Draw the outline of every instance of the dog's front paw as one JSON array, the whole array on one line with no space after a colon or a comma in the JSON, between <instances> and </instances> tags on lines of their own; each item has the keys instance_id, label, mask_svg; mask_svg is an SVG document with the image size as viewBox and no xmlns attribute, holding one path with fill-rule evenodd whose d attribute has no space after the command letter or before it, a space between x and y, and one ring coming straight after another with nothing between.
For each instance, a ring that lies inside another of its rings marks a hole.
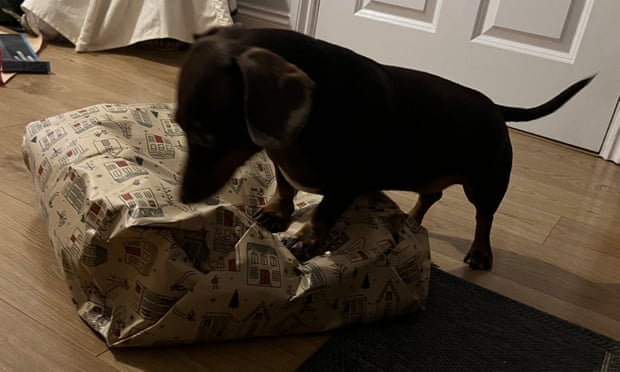
<instances>
[{"instance_id":1,"label":"dog's front paw","mask_svg":"<svg viewBox=\"0 0 620 372\"><path fill-rule=\"evenodd\" d=\"M283 243L300 262L303 262L323 253L326 239L326 235L321 227L307 223L295 236L283 239Z\"/></svg>"},{"instance_id":2,"label":"dog's front paw","mask_svg":"<svg viewBox=\"0 0 620 372\"><path fill-rule=\"evenodd\" d=\"M491 270L493 262L492 252L490 248L486 249L475 246L472 246L467 254L464 259L464 262L468 264L470 269L477 270Z\"/></svg>"},{"instance_id":3,"label":"dog's front paw","mask_svg":"<svg viewBox=\"0 0 620 372\"><path fill-rule=\"evenodd\" d=\"M271 232L278 232L285 231L291 223L291 216L292 210L285 209L270 205L267 205L259 210L253 217L256 222Z\"/></svg>"}]
</instances>

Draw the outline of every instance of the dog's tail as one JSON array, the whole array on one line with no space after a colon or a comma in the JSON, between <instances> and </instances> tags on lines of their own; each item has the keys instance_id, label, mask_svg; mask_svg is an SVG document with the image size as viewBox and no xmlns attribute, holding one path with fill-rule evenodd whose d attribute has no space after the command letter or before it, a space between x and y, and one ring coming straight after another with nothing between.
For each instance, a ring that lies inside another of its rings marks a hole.
<instances>
[{"instance_id":1,"label":"dog's tail","mask_svg":"<svg viewBox=\"0 0 620 372\"><path fill-rule=\"evenodd\" d=\"M589 83L596 75L587 78L573 84L558 95L544 104L531 108L523 108L498 105L497 106L503 114L505 121L518 122L534 120L547 115L557 110Z\"/></svg>"}]
</instances>

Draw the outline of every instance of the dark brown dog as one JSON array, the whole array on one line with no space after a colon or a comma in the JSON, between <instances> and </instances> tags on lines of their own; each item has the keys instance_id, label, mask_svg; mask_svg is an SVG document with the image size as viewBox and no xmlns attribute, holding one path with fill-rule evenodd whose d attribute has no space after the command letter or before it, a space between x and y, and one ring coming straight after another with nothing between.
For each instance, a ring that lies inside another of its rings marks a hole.
<instances>
[{"instance_id":1,"label":"dark brown dog","mask_svg":"<svg viewBox=\"0 0 620 372\"><path fill-rule=\"evenodd\" d=\"M453 184L462 184L467 197L476 208L476 229L473 243L464 260L474 269L489 269L492 265L490 234L493 217L507 189L513 155L505 121L528 121L553 113L588 83L591 78L578 82L545 104L531 109L516 108L497 105L481 93L428 73L380 64L344 48L291 31L277 30L247 30L237 27L214 29L198 39L189 52L180 76L176 119L187 134L189 154L182 185L181 198L182 202L198 202L218 191L229 179L234 171L256 152L264 148L277 167L277 190L275 195L256 217L260 223L273 232L285 230L290 222L294 195L300 190L323 194L324 198L314 211L311 219L287 245L298 258L305 259L322 252L332 226L360 193L375 190L410 190L421 194L411 214L420 224L428 209L441 198L443 188Z\"/></svg>"}]
</instances>

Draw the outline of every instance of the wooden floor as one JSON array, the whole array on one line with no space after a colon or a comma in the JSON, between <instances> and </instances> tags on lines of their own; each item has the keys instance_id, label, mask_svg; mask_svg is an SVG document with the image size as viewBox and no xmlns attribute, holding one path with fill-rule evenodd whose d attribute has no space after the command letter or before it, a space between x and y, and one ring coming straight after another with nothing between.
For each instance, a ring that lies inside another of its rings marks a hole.
<instances>
[{"instance_id":1,"label":"wooden floor","mask_svg":"<svg viewBox=\"0 0 620 372\"><path fill-rule=\"evenodd\" d=\"M22 161L20 143L24 127L28 122L92 104L103 103L173 102L176 76L182 52L133 50L120 53L75 54L70 47L48 46L41 56L51 62L54 73L48 76L19 75L0 91L0 125L3 134L0 143L0 278L0 346L0 370L180 370L235 371L247 368L256 371L293 370L326 340L327 336L303 336L154 350L109 350L78 317L68 295L43 224L36 211L31 180ZM497 216L493 235L495 266L491 272L471 272L461 262L473 234L473 209L466 201L459 187L450 188L442 201L430 211L425 225L430 231L433 260L445 270L497 292L620 341L620 186L620 167L589 154L513 131L515 162L511 186ZM407 209L414 204L415 194L391 193Z\"/></svg>"}]
</instances>

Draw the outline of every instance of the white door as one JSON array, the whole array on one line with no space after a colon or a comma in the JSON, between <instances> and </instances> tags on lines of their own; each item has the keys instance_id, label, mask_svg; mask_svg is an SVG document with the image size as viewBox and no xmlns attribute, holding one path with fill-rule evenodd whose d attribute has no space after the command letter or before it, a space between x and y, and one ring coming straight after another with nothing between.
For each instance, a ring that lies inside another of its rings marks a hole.
<instances>
[{"instance_id":1,"label":"white door","mask_svg":"<svg viewBox=\"0 0 620 372\"><path fill-rule=\"evenodd\" d=\"M437 74L481 91L500 104L515 106L532 106L544 102L577 80L598 73L592 83L562 108L548 117L530 123L508 123L513 127L593 151L599 152L620 95L620 0L322 0L320 4L315 36L347 47L384 63L414 68Z\"/></svg>"}]
</instances>

